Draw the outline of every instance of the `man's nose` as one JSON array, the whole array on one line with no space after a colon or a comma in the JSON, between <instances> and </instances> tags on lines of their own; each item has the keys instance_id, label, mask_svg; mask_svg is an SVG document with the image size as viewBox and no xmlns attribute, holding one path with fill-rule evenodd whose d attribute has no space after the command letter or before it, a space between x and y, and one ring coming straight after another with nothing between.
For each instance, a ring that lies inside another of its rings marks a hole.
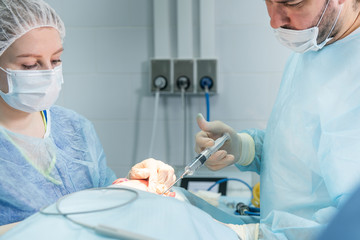
<instances>
[{"instance_id":1,"label":"man's nose","mask_svg":"<svg viewBox=\"0 0 360 240\"><path fill-rule=\"evenodd\" d=\"M290 23L290 19L288 16L286 11L283 6L280 5L275 3L269 3L271 4L267 4L268 13L270 17L270 23L271 27L275 29L286 25Z\"/></svg>"}]
</instances>

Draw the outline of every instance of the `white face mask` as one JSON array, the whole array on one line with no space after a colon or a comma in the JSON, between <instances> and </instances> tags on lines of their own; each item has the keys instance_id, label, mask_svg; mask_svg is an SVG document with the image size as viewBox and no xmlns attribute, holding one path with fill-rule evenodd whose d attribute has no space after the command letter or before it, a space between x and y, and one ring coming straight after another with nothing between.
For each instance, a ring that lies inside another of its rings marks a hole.
<instances>
[{"instance_id":1,"label":"white face mask","mask_svg":"<svg viewBox=\"0 0 360 240\"><path fill-rule=\"evenodd\" d=\"M37 112L48 109L54 104L58 97L63 82L62 65L50 70L5 70L0 67L0 69L7 73L8 89L9 87L8 93L5 93L0 90L0 95L9 106L22 111L31 113L33 112Z\"/></svg>"},{"instance_id":2,"label":"white face mask","mask_svg":"<svg viewBox=\"0 0 360 240\"><path fill-rule=\"evenodd\" d=\"M275 35L280 43L283 45L296 52L304 53L310 50L317 51L325 46L332 38L329 37L333 30L337 22L342 9L342 4L336 19L327 37L322 43L318 44L317 41L319 31L318 27L323 17L330 2L329 0L321 16L317 25L311 28L303 30L294 30L282 28L281 27L274 30Z\"/></svg>"}]
</instances>

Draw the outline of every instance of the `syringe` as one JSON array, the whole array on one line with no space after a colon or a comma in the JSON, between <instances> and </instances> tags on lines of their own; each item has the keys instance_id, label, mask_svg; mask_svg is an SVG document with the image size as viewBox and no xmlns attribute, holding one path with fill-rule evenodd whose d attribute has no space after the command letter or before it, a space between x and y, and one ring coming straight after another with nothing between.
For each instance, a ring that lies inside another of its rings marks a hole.
<instances>
[{"instance_id":1,"label":"syringe","mask_svg":"<svg viewBox=\"0 0 360 240\"><path fill-rule=\"evenodd\" d=\"M215 142L213 146L209 148L207 148L203 151L189 164L185 167L185 171L184 172L177 181L176 181L167 189L162 193L162 195L168 191L181 179L185 176L188 175L193 175L196 170L200 168L211 155L219 150L228 139L230 139L230 135L226 132L223 136L215 140Z\"/></svg>"}]
</instances>

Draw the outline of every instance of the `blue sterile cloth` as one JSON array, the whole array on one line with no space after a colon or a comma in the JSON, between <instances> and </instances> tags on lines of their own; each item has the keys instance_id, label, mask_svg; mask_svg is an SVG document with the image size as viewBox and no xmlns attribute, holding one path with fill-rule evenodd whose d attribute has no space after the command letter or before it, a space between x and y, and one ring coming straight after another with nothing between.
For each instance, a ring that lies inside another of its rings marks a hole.
<instances>
[{"instance_id":1,"label":"blue sterile cloth","mask_svg":"<svg viewBox=\"0 0 360 240\"><path fill-rule=\"evenodd\" d=\"M62 196L73 192L89 188L107 186L111 184L116 178L113 172L107 167L104 152L93 126L88 120L73 111L54 105L47 113L47 133L43 139L13 133L0 126L0 225L20 221L36 212L42 207L53 203Z\"/></svg>"},{"instance_id":2,"label":"blue sterile cloth","mask_svg":"<svg viewBox=\"0 0 360 240\"><path fill-rule=\"evenodd\" d=\"M360 227L359 229L360 223L360 209L359 205L360 199L360 186L356 190L345 204L341 207L336 215L319 237L318 240L336 240L340 239L343 240L347 240L360 239Z\"/></svg>"},{"instance_id":3,"label":"blue sterile cloth","mask_svg":"<svg viewBox=\"0 0 360 240\"><path fill-rule=\"evenodd\" d=\"M228 227L213 219L212 215L187 202L170 197L161 196L139 190L135 190L139 195L137 199L132 202L121 207L106 211L73 216L74 219L88 225L102 225L135 233L154 239L194 240L203 239L212 240L225 239L229 240L238 238L235 232ZM41 213L37 213L20 223L0 238L9 240L16 239L74 239L78 240L83 239L110 239L105 236L96 233L92 230L76 224L61 216L45 215ZM95 196L85 194L75 201L71 202L69 198L67 209L73 210L77 209L75 204L83 200L85 205L88 199L92 200ZM108 196L105 201L114 201L114 197ZM104 199L93 206L104 205ZM44 211L54 211L54 205ZM122 194L126 200L129 194ZM121 196L116 196L117 200L121 201ZM205 202L199 201L198 206ZM191 196L192 200L197 196ZM213 213L213 209L208 210ZM70 207L74 204L73 209Z\"/></svg>"},{"instance_id":4,"label":"blue sterile cloth","mask_svg":"<svg viewBox=\"0 0 360 240\"><path fill-rule=\"evenodd\" d=\"M318 233L329 221L339 206L359 182L360 176L360 31L358 30L345 38L325 47L317 52L310 51L304 54L293 53L286 66L279 92L265 131L251 129L247 131L254 139L256 151L254 163L247 167L237 166L242 170L252 170L261 174L261 215L260 228L264 239L314 239Z\"/></svg>"},{"instance_id":5,"label":"blue sterile cloth","mask_svg":"<svg viewBox=\"0 0 360 240\"><path fill-rule=\"evenodd\" d=\"M236 215L233 213L226 212L221 209L210 204L201 198L200 198L188 191L182 188L177 187L173 187L177 195L181 194L185 197L186 201L199 208L206 212L214 218L219 221L225 223L240 225L244 224L257 223L259 222L259 217L255 216Z\"/></svg>"}]
</instances>

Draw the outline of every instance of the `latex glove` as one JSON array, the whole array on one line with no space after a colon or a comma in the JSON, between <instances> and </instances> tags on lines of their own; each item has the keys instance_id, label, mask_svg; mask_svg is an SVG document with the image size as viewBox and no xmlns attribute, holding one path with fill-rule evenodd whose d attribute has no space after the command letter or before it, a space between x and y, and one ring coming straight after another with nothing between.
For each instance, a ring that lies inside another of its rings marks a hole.
<instances>
[{"instance_id":1,"label":"latex glove","mask_svg":"<svg viewBox=\"0 0 360 240\"><path fill-rule=\"evenodd\" d=\"M164 191L174 183L176 179L174 172L174 170L171 166L153 158L149 158L133 166L128 175L129 180L148 180L148 191L160 194Z\"/></svg>"},{"instance_id":2,"label":"latex glove","mask_svg":"<svg viewBox=\"0 0 360 240\"><path fill-rule=\"evenodd\" d=\"M240 136L236 133L234 129L224 123L220 121L207 122L202 115L203 114L198 114L197 118L197 122L199 126L202 131L198 132L196 135L196 142L195 151L198 153L202 152L206 148L208 148L214 145L216 139L224 135L224 133L229 133L230 139L225 142L223 146L206 161L205 164L209 169L214 170L218 170L235 163L240 159L242 145Z\"/></svg>"}]
</instances>

